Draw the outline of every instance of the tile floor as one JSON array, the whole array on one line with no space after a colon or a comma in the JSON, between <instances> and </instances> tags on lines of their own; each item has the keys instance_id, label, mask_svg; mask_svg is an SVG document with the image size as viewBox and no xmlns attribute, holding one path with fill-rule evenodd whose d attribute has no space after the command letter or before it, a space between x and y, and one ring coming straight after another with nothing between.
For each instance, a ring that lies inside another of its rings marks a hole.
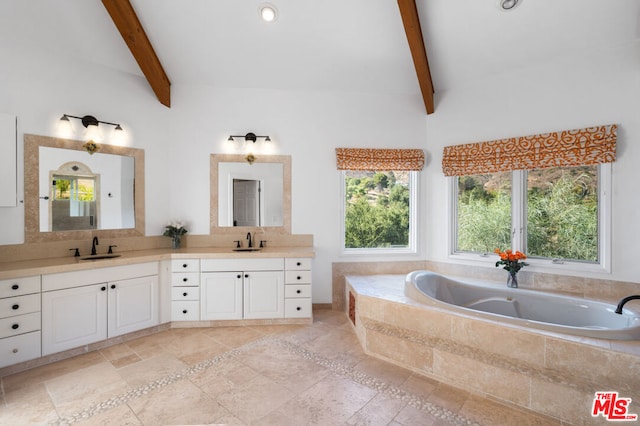
<instances>
[{"instance_id":1,"label":"tile floor","mask_svg":"<svg viewBox=\"0 0 640 426\"><path fill-rule=\"evenodd\" d=\"M72 424L93 425L218 425L390 425L401 426L458 424L501 425L556 425L560 423L439 383L396 366L365 355L344 313L328 310L315 310L313 324L296 326L261 326L173 329L52 364L2 378L2 398L0 402L0 425Z\"/></svg>"}]
</instances>

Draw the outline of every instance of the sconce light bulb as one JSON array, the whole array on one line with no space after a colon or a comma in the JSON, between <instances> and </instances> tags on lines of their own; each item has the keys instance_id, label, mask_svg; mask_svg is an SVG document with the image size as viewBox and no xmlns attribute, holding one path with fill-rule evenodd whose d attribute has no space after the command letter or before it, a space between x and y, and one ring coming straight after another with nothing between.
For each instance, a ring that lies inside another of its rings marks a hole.
<instances>
[{"instance_id":1,"label":"sconce light bulb","mask_svg":"<svg viewBox=\"0 0 640 426\"><path fill-rule=\"evenodd\" d=\"M67 115L65 113L60 119L58 123L58 135L63 138L69 138L73 136L73 126Z\"/></svg>"}]
</instances>

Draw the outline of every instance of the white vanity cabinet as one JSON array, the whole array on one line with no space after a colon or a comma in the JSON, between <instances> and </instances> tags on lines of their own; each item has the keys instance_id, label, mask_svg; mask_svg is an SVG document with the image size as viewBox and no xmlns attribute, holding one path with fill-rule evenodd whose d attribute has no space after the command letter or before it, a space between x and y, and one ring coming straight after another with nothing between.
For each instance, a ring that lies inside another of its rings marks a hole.
<instances>
[{"instance_id":1,"label":"white vanity cabinet","mask_svg":"<svg viewBox=\"0 0 640 426\"><path fill-rule=\"evenodd\" d=\"M285 318L310 318L312 315L312 298L311 285L312 281L311 264L311 259L307 258L285 258Z\"/></svg>"},{"instance_id":2,"label":"white vanity cabinet","mask_svg":"<svg viewBox=\"0 0 640 426\"><path fill-rule=\"evenodd\" d=\"M171 264L171 321L196 321L200 319L200 263L199 259L172 259Z\"/></svg>"},{"instance_id":3,"label":"white vanity cabinet","mask_svg":"<svg viewBox=\"0 0 640 426\"><path fill-rule=\"evenodd\" d=\"M253 319L284 318L284 258L270 258L248 259L236 258L238 259L202 259L201 264L201 320L226 319Z\"/></svg>"},{"instance_id":4,"label":"white vanity cabinet","mask_svg":"<svg viewBox=\"0 0 640 426\"><path fill-rule=\"evenodd\" d=\"M6 280L0 280L0 368L17 363L41 357L41 308L40 297L41 285L40 276L35 276Z\"/></svg>"},{"instance_id":5,"label":"white vanity cabinet","mask_svg":"<svg viewBox=\"0 0 640 426\"><path fill-rule=\"evenodd\" d=\"M112 337L157 325L159 304L158 291L158 262L150 262L140 264L45 275L42 276L42 356L89 344Z\"/></svg>"}]
</instances>

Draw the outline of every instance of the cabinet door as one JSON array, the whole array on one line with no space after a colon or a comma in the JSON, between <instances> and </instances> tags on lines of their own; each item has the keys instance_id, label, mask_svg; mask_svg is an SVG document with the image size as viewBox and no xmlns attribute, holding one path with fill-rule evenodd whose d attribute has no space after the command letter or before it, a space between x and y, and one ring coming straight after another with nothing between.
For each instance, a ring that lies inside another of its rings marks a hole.
<instances>
[{"instance_id":1,"label":"cabinet door","mask_svg":"<svg viewBox=\"0 0 640 426\"><path fill-rule=\"evenodd\" d=\"M89 286L46 292L42 294L42 356L47 355L102 340L107 339L107 284L98 284Z\"/></svg>"},{"instance_id":2,"label":"cabinet door","mask_svg":"<svg viewBox=\"0 0 640 426\"><path fill-rule=\"evenodd\" d=\"M242 299L243 283L241 272L212 272L201 274L200 284L201 294L200 302L201 300L200 319L205 320L242 319L243 315Z\"/></svg>"},{"instance_id":3,"label":"cabinet door","mask_svg":"<svg viewBox=\"0 0 640 426\"><path fill-rule=\"evenodd\" d=\"M284 318L284 275L283 271L249 271L244 273L244 318L249 319L280 318Z\"/></svg>"},{"instance_id":4,"label":"cabinet door","mask_svg":"<svg viewBox=\"0 0 640 426\"><path fill-rule=\"evenodd\" d=\"M158 324L158 276L149 276L117 281L108 283L108 337L113 337L154 326Z\"/></svg>"}]
</instances>

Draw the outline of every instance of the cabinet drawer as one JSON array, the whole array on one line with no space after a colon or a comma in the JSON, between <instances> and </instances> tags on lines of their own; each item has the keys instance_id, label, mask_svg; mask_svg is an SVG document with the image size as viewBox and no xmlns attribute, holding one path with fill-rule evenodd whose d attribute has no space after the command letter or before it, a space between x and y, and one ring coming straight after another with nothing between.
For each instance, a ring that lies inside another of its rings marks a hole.
<instances>
[{"instance_id":1,"label":"cabinet drawer","mask_svg":"<svg viewBox=\"0 0 640 426\"><path fill-rule=\"evenodd\" d=\"M312 258L285 258L285 269L290 270L310 270L311 266Z\"/></svg>"},{"instance_id":2,"label":"cabinet drawer","mask_svg":"<svg viewBox=\"0 0 640 426\"><path fill-rule=\"evenodd\" d=\"M37 276L25 277L6 280L0 280L0 298L16 296L34 293L39 293L41 290L41 280L39 275Z\"/></svg>"},{"instance_id":3,"label":"cabinet drawer","mask_svg":"<svg viewBox=\"0 0 640 426\"><path fill-rule=\"evenodd\" d=\"M285 285L285 298L311 298L311 285Z\"/></svg>"},{"instance_id":4,"label":"cabinet drawer","mask_svg":"<svg viewBox=\"0 0 640 426\"><path fill-rule=\"evenodd\" d=\"M41 326L41 316L40 312L37 312L8 318L0 319L0 338L8 337L39 330Z\"/></svg>"},{"instance_id":5,"label":"cabinet drawer","mask_svg":"<svg viewBox=\"0 0 640 426\"><path fill-rule=\"evenodd\" d=\"M202 272L213 272L220 271L224 272L229 271L251 271L284 270L284 258L260 258L258 259L238 258L232 259L202 259Z\"/></svg>"},{"instance_id":6,"label":"cabinet drawer","mask_svg":"<svg viewBox=\"0 0 640 426\"><path fill-rule=\"evenodd\" d=\"M311 282L311 271L291 271L287 270L285 273L285 284L292 284L301 283L310 284Z\"/></svg>"},{"instance_id":7,"label":"cabinet drawer","mask_svg":"<svg viewBox=\"0 0 640 426\"><path fill-rule=\"evenodd\" d=\"M173 259L171 262L171 268L172 272L200 272L200 263L199 259Z\"/></svg>"},{"instance_id":8,"label":"cabinet drawer","mask_svg":"<svg viewBox=\"0 0 640 426\"><path fill-rule=\"evenodd\" d=\"M196 287L172 287L172 301L198 301L199 299L200 289Z\"/></svg>"},{"instance_id":9,"label":"cabinet drawer","mask_svg":"<svg viewBox=\"0 0 640 426\"><path fill-rule=\"evenodd\" d=\"M19 296L10 298L0 299L0 318L11 317L28 313L39 312L41 309L41 299L40 294L28 294L30 295Z\"/></svg>"},{"instance_id":10,"label":"cabinet drawer","mask_svg":"<svg viewBox=\"0 0 640 426\"><path fill-rule=\"evenodd\" d=\"M198 286L199 282L200 274L195 272L185 272L183 273L172 273L172 286Z\"/></svg>"},{"instance_id":11,"label":"cabinet drawer","mask_svg":"<svg viewBox=\"0 0 640 426\"><path fill-rule=\"evenodd\" d=\"M0 368L21 362L37 358L41 356L41 332L38 331L2 339L0 339Z\"/></svg>"},{"instance_id":12,"label":"cabinet drawer","mask_svg":"<svg viewBox=\"0 0 640 426\"><path fill-rule=\"evenodd\" d=\"M303 298L299 299L285 299L285 318L304 318L311 317L312 313L312 304L310 298Z\"/></svg>"},{"instance_id":13,"label":"cabinet drawer","mask_svg":"<svg viewBox=\"0 0 640 426\"><path fill-rule=\"evenodd\" d=\"M199 320L199 306L200 302L196 301L173 301L172 304L172 316L171 314L172 321L195 321Z\"/></svg>"},{"instance_id":14,"label":"cabinet drawer","mask_svg":"<svg viewBox=\"0 0 640 426\"><path fill-rule=\"evenodd\" d=\"M45 292L85 286L93 284L103 283L122 280L137 277L141 277L158 275L159 265L158 261L119 266L90 269L86 270L48 274L42 276L42 291Z\"/></svg>"}]
</instances>

